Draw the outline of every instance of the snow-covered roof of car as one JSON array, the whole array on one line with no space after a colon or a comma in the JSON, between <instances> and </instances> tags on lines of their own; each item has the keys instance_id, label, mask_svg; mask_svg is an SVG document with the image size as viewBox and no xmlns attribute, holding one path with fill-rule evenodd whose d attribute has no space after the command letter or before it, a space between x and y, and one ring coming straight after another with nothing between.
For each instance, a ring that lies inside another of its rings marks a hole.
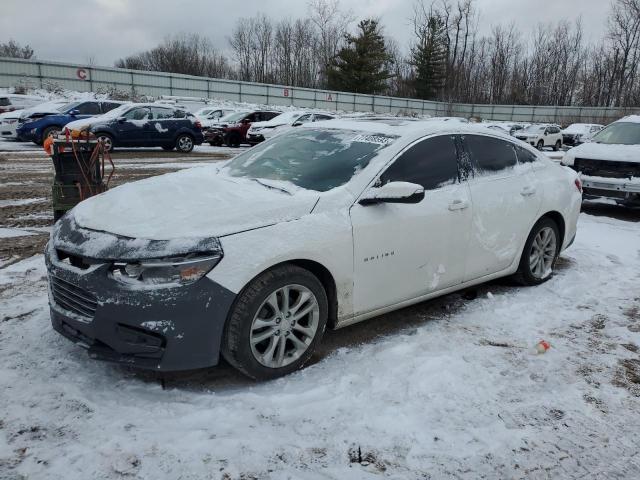
<instances>
[{"instance_id":1,"label":"snow-covered roof of car","mask_svg":"<svg viewBox=\"0 0 640 480\"><path fill-rule=\"evenodd\" d=\"M640 115L630 115L620 119L613 123L619 122L638 123L640 123Z\"/></svg>"},{"instance_id":2,"label":"snow-covered roof of car","mask_svg":"<svg viewBox=\"0 0 640 480\"><path fill-rule=\"evenodd\" d=\"M367 117L360 119L353 118L349 119L337 119L317 122L303 125L306 128L315 128L319 127L358 131L396 136L400 137L405 136L411 136L417 134L424 134L437 133L443 131L449 132L470 133L491 133L503 136L502 132L489 129L485 126L468 123L445 121L406 118L396 117L381 117L377 118Z\"/></svg>"}]
</instances>

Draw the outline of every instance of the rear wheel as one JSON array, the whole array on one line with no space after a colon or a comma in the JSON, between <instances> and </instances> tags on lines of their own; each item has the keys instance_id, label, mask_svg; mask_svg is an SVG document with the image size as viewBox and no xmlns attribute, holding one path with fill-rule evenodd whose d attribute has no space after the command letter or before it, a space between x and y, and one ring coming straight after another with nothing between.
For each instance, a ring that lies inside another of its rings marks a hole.
<instances>
[{"instance_id":1,"label":"rear wheel","mask_svg":"<svg viewBox=\"0 0 640 480\"><path fill-rule=\"evenodd\" d=\"M557 224L549 218L542 218L532 229L527 240L523 251L518 269L514 277L517 282L523 285L536 285L544 282L551 278L556 261L558 257L561 245L561 241Z\"/></svg>"},{"instance_id":2,"label":"rear wheel","mask_svg":"<svg viewBox=\"0 0 640 480\"><path fill-rule=\"evenodd\" d=\"M537 144L537 149L539 150L543 150L544 145L544 141L543 140L539 140Z\"/></svg>"},{"instance_id":3,"label":"rear wheel","mask_svg":"<svg viewBox=\"0 0 640 480\"><path fill-rule=\"evenodd\" d=\"M301 368L309 359L324 333L328 316L328 302L325 290L319 280L307 270L291 265L285 265L266 272L255 279L241 292L236 301L225 329L221 353L228 362L249 377L260 380L268 380L288 374Z\"/></svg>"},{"instance_id":4,"label":"rear wheel","mask_svg":"<svg viewBox=\"0 0 640 480\"><path fill-rule=\"evenodd\" d=\"M180 134L176 140L176 147L175 145L176 150L182 153L189 153L193 150L194 146L194 141L191 135L185 134Z\"/></svg>"},{"instance_id":5,"label":"rear wheel","mask_svg":"<svg viewBox=\"0 0 640 480\"><path fill-rule=\"evenodd\" d=\"M45 129L43 132L41 140L39 144L43 144L46 139L51 135L56 135L61 132L61 128L57 126L53 126Z\"/></svg>"},{"instance_id":6,"label":"rear wheel","mask_svg":"<svg viewBox=\"0 0 640 480\"><path fill-rule=\"evenodd\" d=\"M114 144L113 139L109 134L103 133L97 133L96 136L97 140L101 142L103 145L105 152L109 152L113 151L114 148Z\"/></svg>"}]
</instances>

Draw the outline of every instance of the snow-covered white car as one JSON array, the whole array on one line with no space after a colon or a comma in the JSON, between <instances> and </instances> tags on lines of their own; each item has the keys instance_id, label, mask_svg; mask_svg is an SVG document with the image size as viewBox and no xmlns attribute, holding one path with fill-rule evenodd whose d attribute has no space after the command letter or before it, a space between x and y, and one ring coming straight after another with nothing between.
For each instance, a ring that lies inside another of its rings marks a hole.
<instances>
[{"instance_id":1,"label":"snow-covered white car","mask_svg":"<svg viewBox=\"0 0 640 480\"><path fill-rule=\"evenodd\" d=\"M308 360L327 328L339 328L397 309L499 277L513 275L521 283L534 286L551 278L557 256L574 241L582 196L577 174L512 138L480 127L454 122L428 122L397 119L376 121L354 119L312 123L279 135L243 153L226 164L195 168L127 184L82 202L56 224L46 250L52 324L57 331L87 349L91 357L162 371L215 366L221 356L252 378L269 379L295 371Z\"/></svg>"},{"instance_id":2,"label":"snow-covered white car","mask_svg":"<svg viewBox=\"0 0 640 480\"><path fill-rule=\"evenodd\" d=\"M563 139L560 127L557 125L549 125L533 124L519 131L515 135L516 138L525 142L541 150L545 147L552 147L554 151L558 151L562 146Z\"/></svg>"},{"instance_id":3,"label":"snow-covered white car","mask_svg":"<svg viewBox=\"0 0 640 480\"><path fill-rule=\"evenodd\" d=\"M570 125L561 132L563 137L563 144L570 147L577 146L590 140L595 135L603 129L604 125L596 124L575 123Z\"/></svg>"},{"instance_id":4,"label":"snow-covered white car","mask_svg":"<svg viewBox=\"0 0 640 480\"><path fill-rule=\"evenodd\" d=\"M0 113L0 137L7 139L15 140L17 137L16 130L20 116L23 110L16 110L10 112Z\"/></svg>"},{"instance_id":5,"label":"snow-covered white car","mask_svg":"<svg viewBox=\"0 0 640 480\"><path fill-rule=\"evenodd\" d=\"M200 119L203 128L205 128L220 120L222 118L232 113L238 112L238 109L228 108L222 108L213 106L209 106L201 109L193 113L195 116Z\"/></svg>"},{"instance_id":6,"label":"snow-covered white car","mask_svg":"<svg viewBox=\"0 0 640 480\"><path fill-rule=\"evenodd\" d=\"M0 93L0 113L4 113L29 108L43 103L47 100L42 97L30 95L16 94L6 94Z\"/></svg>"},{"instance_id":7,"label":"snow-covered white car","mask_svg":"<svg viewBox=\"0 0 640 480\"><path fill-rule=\"evenodd\" d=\"M261 122L253 122L247 133L247 139L250 144L254 145L273 137L274 136L311 122L330 120L335 118L335 116L327 113L322 113L303 111L287 111L267 121Z\"/></svg>"},{"instance_id":8,"label":"snow-covered white car","mask_svg":"<svg viewBox=\"0 0 640 480\"><path fill-rule=\"evenodd\" d=\"M580 173L584 188L585 198L608 198L625 205L640 206L640 116L635 115L623 118L607 126L593 137L591 141L580 145L567 151L562 160L562 164L569 166Z\"/></svg>"},{"instance_id":9,"label":"snow-covered white car","mask_svg":"<svg viewBox=\"0 0 640 480\"><path fill-rule=\"evenodd\" d=\"M515 123L509 122L483 122L482 125L488 128L493 129L497 131L503 131L510 135L515 135L515 134L528 126L528 124Z\"/></svg>"}]
</instances>

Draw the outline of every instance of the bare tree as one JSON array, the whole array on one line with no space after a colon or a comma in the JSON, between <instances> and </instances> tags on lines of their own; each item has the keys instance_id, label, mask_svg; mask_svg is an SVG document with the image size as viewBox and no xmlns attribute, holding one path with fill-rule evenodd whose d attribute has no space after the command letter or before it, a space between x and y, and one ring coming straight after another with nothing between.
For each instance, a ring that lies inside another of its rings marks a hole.
<instances>
[{"instance_id":1,"label":"bare tree","mask_svg":"<svg viewBox=\"0 0 640 480\"><path fill-rule=\"evenodd\" d=\"M9 41L5 43L0 43L0 57L4 57L24 59L28 59L32 58L34 54L34 50L28 45L21 45L13 40L14 39L9 39Z\"/></svg>"}]
</instances>

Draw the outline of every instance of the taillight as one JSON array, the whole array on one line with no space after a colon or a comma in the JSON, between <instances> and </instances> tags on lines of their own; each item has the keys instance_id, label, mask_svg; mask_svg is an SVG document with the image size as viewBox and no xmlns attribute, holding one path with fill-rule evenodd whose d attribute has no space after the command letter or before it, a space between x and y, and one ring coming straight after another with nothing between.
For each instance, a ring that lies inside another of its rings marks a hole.
<instances>
[{"instance_id":1,"label":"taillight","mask_svg":"<svg viewBox=\"0 0 640 480\"><path fill-rule=\"evenodd\" d=\"M196 120L195 125L196 128L198 129L202 129L202 125L200 121Z\"/></svg>"},{"instance_id":2,"label":"taillight","mask_svg":"<svg viewBox=\"0 0 640 480\"><path fill-rule=\"evenodd\" d=\"M578 191L582 194L583 190L582 184L579 178L576 178L574 182L575 185Z\"/></svg>"}]
</instances>

